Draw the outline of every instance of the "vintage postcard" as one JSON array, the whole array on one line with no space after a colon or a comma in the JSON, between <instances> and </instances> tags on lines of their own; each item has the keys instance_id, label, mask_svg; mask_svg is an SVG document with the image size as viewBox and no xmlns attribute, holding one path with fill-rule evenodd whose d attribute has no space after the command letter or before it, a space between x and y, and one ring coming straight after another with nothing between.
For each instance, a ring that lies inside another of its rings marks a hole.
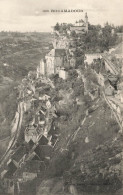
<instances>
[{"instance_id":1,"label":"vintage postcard","mask_svg":"<svg viewBox=\"0 0 123 195\"><path fill-rule=\"evenodd\" d=\"M40 0L0 0L0 195L123 195L123 87L123 1L119 0L108 0L104 1L98 0L48 0L44 1Z\"/></svg>"}]
</instances>

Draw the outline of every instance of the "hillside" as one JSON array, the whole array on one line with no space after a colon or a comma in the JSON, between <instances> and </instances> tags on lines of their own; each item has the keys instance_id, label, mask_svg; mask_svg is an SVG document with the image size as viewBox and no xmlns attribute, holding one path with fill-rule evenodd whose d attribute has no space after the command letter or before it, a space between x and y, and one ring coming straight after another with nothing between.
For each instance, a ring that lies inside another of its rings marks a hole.
<instances>
[{"instance_id":1,"label":"hillside","mask_svg":"<svg viewBox=\"0 0 123 195\"><path fill-rule=\"evenodd\" d=\"M1 57L0 64L0 71L3 75L11 78L18 81L28 74L28 72L35 69L40 60L46 53L51 45L51 37L49 33L16 33L12 32L8 33L4 32L2 33L1 31L0 46L0 59Z\"/></svg>"},{"instance_id":2,"label":"hillside","mask_svg":"<svg viewBox=\"0 0 123 195\"><path fill-rule=\"evenodd\" d=\"M9 139L11 127L11 124L16 112L18 100L17 99L18 95L17 86L22 79L27 75L29 71L35 70L40 61L41 57L43 57L48 50L49 50L51 39L50 35L47 33L24 33L4 32L0 32L0 127L1 125L0 132L0 140L4 140L5 138ZM4 144L4 141L0 141L0 145L2 149L3 147L1 146L5 145L4 150L1 149L0 154L1 155L5 152L7 144Z\"/></svg>"}]
</instances>

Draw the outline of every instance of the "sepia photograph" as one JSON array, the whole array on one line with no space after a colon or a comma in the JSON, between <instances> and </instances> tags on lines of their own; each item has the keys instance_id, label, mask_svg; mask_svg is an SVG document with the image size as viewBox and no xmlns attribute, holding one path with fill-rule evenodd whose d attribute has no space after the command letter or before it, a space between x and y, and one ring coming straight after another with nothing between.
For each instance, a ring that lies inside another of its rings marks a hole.
<instances>
[{"instance_id":1,"label":"sepia photograph","mask_svg":"<svg viewBox=\"0 0 123 195\"><path fill-rule=\"evenodd\" d=\"M123 1L121 0L53 0L0 0L0 195L123 195Z\"/></svg>"}]
</instances>

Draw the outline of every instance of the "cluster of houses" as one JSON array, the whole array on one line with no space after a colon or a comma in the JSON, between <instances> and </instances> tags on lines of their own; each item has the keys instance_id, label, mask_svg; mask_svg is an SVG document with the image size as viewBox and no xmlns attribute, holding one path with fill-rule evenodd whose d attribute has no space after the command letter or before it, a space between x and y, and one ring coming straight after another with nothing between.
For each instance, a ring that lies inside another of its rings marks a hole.
<instances>
[{"instance_id":1,"label":"cluster of houses","mask_svg":"<svg viewBox=\"0 0 123 195\"><path fill-rule=\"evenodd\" d=\"M37 99L33 99L33 104L36 104L37 101L38 105L38 108L36 109L36 113L33 119L28 125L25 130L25 141L28 142L31 140L33 140L34 143L37 143L38 141L39 136L42 134L46 136L47 136L50 129L50 126L52 122L52 118L55 117L57 117L55 113L55 107L51 105L50 99L49 101L50 96L46 95L39 96L39 98Z\"/></svg>"},{"instance_id":2,"label":"cluster of houses","mask_svg":"<svg viewBox=\"0 0 123 195\"><path fill-rule=\"evenodd\" d=\"M55 107L56 106L52 105L51 98L49 95L45 94L45 88L48 86L54 88L53 84L47 79L39 78L35 79L33 74L30 72L26 78L24 79L19 87L20 92L19 99L24 102L24 113L28 112L32 113L33 109L35 114L32 115L32 119L26 127L24 131L24 139L21 145L15 147L11 153L9 159L1 173L1 177L2 185L6 192L12 194L23 194L23 187L27 182L43 176L45 170L48 165L53 153L54 146L58 139L56 134L56 130L52 127L53 117L57 117ZM50 132L53 131L53 133Z\"/></svg>"},{"instance_id":3,"label":"cluster of houses","mask_svg":"<svg viewBox=\"0 0 123 195\"><path fill-rule=\"evenodd\" d=\"M35 144L31 139L28 143L24 142L23 145L22 145L16 149L11 157L8 161L5 168L1 173L2 185L8 194L18 194L23 192L23 187L22 187L25 182L30 181L39 177L42 177L50 160L52 156L53 151L53 147L49 144L49 141L43 134L39 139L37 144Z\"/></svg>"},{"instance_id":4,"label":"cluster of houses","mask_svg":"<svg viewBox=\"0 0 123 195\"><path fill-rule=\"evenodd\" d=\"M52 125L53 117L58 117L55 113L55 108L51 103L50 98L51 97L46 94L40 93L41 91L41 87L36 87L35 85L35 93L31 92L31 109L35 109L36 112L31 122L29 123L24 132L24 141L21 145L14 149L10 156L8 161L1 174L2 185L6 192L12 194L23 194L23 188L26 183L35 179L42 177L48 165L53 153L53 149L55 144L57 141L57 134L55 137L55 132L56 132ZM49 132L53 131L53 133L48 134L50 133ZM26 110L24 111L29 111L30 109ZM30 92L29 95L30 97Z\"/></svg>"}]
</instances>

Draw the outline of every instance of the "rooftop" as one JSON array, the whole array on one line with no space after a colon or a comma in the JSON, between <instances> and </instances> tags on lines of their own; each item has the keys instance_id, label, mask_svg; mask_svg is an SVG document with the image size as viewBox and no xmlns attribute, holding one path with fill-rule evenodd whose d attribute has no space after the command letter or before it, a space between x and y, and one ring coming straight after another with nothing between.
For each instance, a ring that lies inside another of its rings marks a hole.
<instances>
[{"instance_id":1,"label":"rooftop","mask_svg":"<svg viewBox=\"0 0 123 195\"><path fill-rule=\"evenodd\" d=\"M52 49L47 55L47 56L56 57L62 57L66 55L65 49Z\"/></svg>"},{"instance_id":2,"label":"rooftop","mask_svg":"<svg viewBox=\"0 0 123 195\"><path fill-rule=\"evenodd\" d=\"M44 162L43 161L35 160L34 161L30 161L26 163L26 164L23 168L23 172L25 172L36 173L40 171L40 169L46 168L45 167Z\"/></svg>"},{"instance_id":3,"label":"rooftop","mask_svg":"<svg viewBox=\"0 0 123 195\"><path fill-rule=\"evenodd\" d=\"M12 159L16 161L17 162L19 162L26 153L26 148L23 146L19 146L21 147L18 147L14 154L13 153Z\"/></svg>"},{"instance_id":4,"label":"rooftop","mask_svg":"<svg viewBox=\"0 0 123 195\"><path fill-rule=\"evenodd\" d=\"M39 142L38 140L39 145L47 145L48 144L48 140L43 134L42 136L39 140Z\"/></svg>"},{"instance_id":5,"label":"rooftop","mask_svg":"<svg viewBox=\"0 0 123 195\"><path fill-rule=\"evenodd\" d=\"M13 166L9 167L9 169L8 170L4 170L1 174L1 178L12 178L13 175L17 169L17 167L13 164L15 163L10 164Z\"/></svg>"},{"instance_id":6,"label":"rooftop","mask_svg":"<svg viewBox=\"0 0 123 195\"><path fill-rule=\"evenodd\" d=\"M38 145L35 149L36 154L40 157L41 160L43 160L47 157L51 157L52 155L53 150L52 146L48 145L44 145L40 146Z\"/></svg>"}]
</instances>

